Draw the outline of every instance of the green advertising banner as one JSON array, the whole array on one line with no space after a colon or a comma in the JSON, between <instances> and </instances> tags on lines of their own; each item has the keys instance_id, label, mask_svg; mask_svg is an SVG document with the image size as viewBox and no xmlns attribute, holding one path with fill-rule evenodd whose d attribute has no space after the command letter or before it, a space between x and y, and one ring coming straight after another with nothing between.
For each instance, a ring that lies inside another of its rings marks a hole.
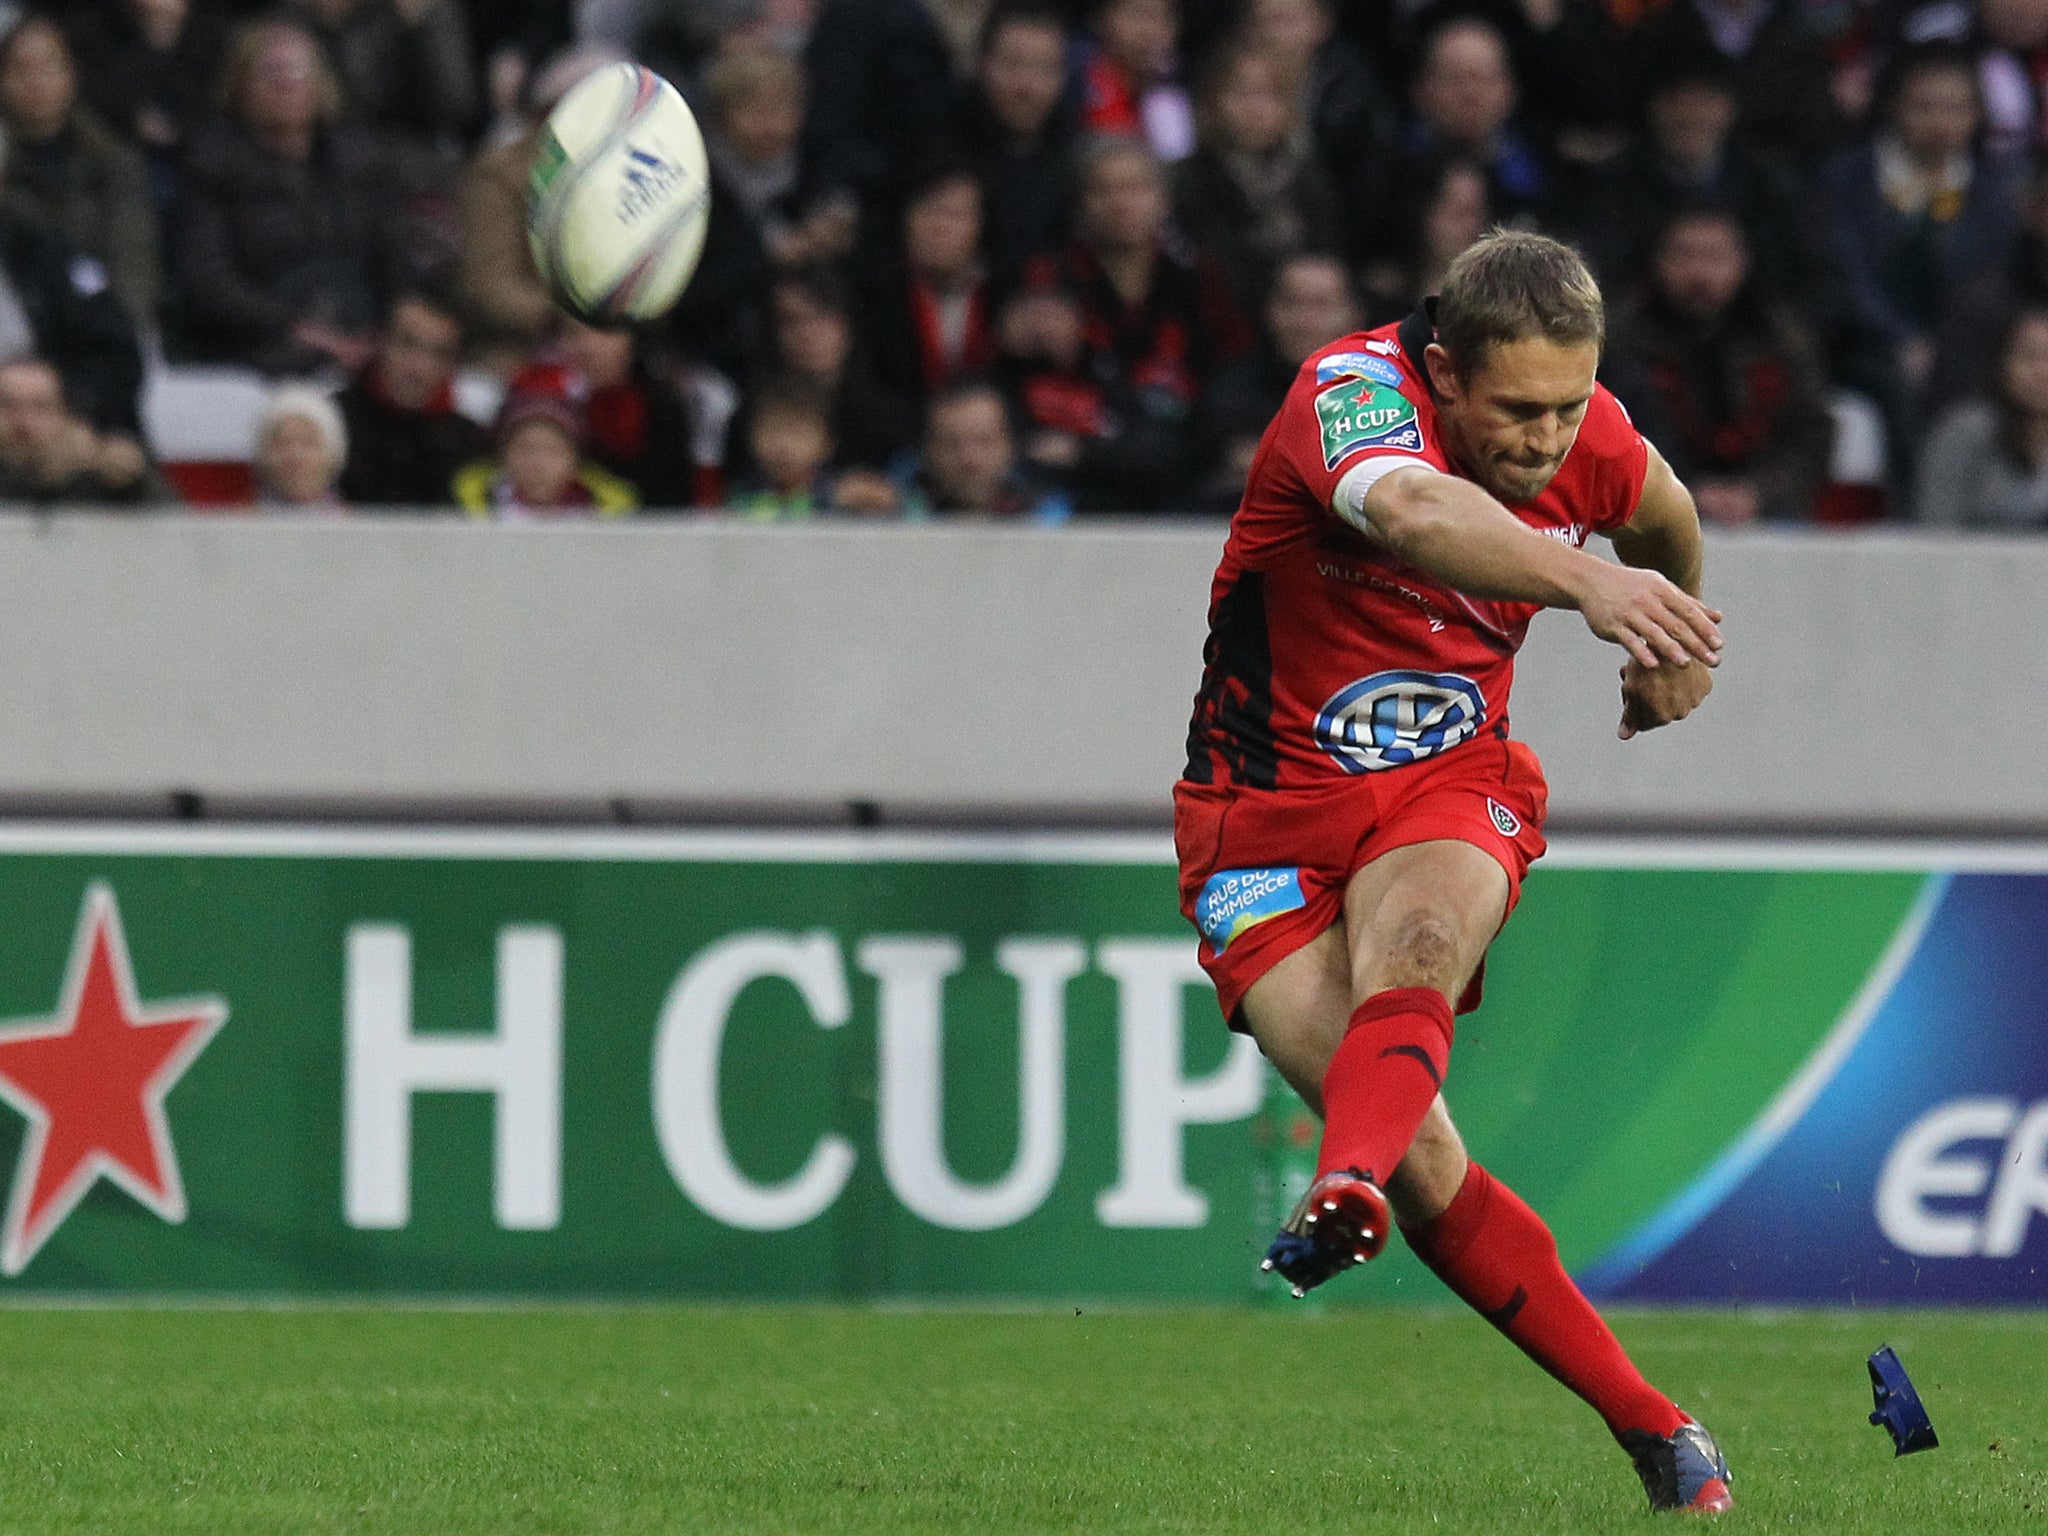
<instances>
[{"instance_id":1,"label":"green advertising banner","mask_svg":"<svg viewBox=\"0 0 2048 1536\"><path fill-rule=\"evenodd\" d=\"M0 1162L15 1169L0 1244L0 1287L14 1292L327 1293L765 1297L1249 1297L1297 1126L1274 1110L1264 1063L1223 1025L1176 906L1170 851L1155 839L285 832L95 828L0 832L0 1139ZM1802 868L1764 848L1734 860L1564 848L1536 874L1489 963L1486 1007L1462 1021L1446 1096L1470 1144L1552 1219L1569 1264L1592 1260L1669 1199L1757 1116L1833 1026L1903 920L1927 877L1913 870ZM1439 1294L1419 1266L1393 1252L1347 1289L1351 1298Z\"/></svg>"}]
</instances>

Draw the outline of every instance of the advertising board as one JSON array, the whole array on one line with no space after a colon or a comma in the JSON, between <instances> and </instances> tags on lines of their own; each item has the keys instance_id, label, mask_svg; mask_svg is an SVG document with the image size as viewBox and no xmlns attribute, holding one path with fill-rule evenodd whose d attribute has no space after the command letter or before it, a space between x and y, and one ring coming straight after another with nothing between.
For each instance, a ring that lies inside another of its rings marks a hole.
<instances>
[{"instance_id":1,"label":"advertising board","mask_svg":"<svg viewBox=\"0 0 2048 1536\"><path fill-rule=\"evenodd\" d=\"M0 1166L15 1169L0 1239L0 1293L1243 1299L1254 1295L1278 1150L1263 1061L1223 1025L1175 905L1170 850L1152 838L408 832L72 827L0 832ZM1486 1007L1461 1022L1447 1096L1473 1150L1551 1220L1568 1264L1602 1297L1664 1301L2048 1301L2048 858L1957 848L1563 842L1539 870L1489 962ZM1436 1283L1397 1246L1332 1298L1442 1298Z\"/></svg>"}]
</instances>

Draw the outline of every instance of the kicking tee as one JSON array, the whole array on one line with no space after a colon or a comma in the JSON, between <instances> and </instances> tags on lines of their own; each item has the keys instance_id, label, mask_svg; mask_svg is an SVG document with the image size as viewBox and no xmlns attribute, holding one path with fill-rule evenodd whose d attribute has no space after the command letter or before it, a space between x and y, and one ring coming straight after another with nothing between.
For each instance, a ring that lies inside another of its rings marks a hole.
<instances>
[{"instance_id":1,"label":"kicking tee","mask_svg":"<svg viewBox=\"0 0 2048 1536\"><path fill-rule=\"evenodd\" d=\"M1404 464L1457 473L1443 445L1422 358L1435 333L1426 308L1398 325L1348 336L1307 359L1262 439L1212 587L1204 673L1190 730L1186 781L1270 789L1328 782L1335 776L1381 772L1442 755L1485 731L1506 738L1514 656L1539 605L1468 597L1404 561L1364 532L1358 505L1372 479ZM1647 446L1612 393L1597 385L1574 446L1544 492L1508 509L1525 524L1576 546L1629 520L1639 501L1647 467Z\"/></svg>"}]
</instances>

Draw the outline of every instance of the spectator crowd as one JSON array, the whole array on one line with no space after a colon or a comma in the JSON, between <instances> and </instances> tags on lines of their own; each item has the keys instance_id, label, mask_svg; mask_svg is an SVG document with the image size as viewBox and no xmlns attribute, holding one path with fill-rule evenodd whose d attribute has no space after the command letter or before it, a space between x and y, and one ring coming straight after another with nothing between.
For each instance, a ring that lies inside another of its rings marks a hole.
<instances>
[{"instance_id":1,"label":"spectator crowd","mask_svg":"<svg viewBox=\"0 0 2048 1536\"><path fill-rule=\"evenodd\" d=\"M1574 242L1595 266L1611 305L1603 375L1720 525L1894 518L1950 525L2048 528L2048 13L2044 0L469 0L465 0L0 0L0 501L41 506L229 503L282 512L459 508L477 517L617 516L713 509L738 517L1009 518L1229 511L1261 434L1304 356L1352 329L1399 320L1433 291L1449 259L1493 224L1538 228ZM703 265L672 312L635 332L596 330L559 313L534 267L524 230L527 173L547 111L590 70L630 56L674 81L705 127L714 191ZM242 367L269 381L240 483L200 482L144 431L145 378L195 364Z\"/></svg>"}]
</instances>

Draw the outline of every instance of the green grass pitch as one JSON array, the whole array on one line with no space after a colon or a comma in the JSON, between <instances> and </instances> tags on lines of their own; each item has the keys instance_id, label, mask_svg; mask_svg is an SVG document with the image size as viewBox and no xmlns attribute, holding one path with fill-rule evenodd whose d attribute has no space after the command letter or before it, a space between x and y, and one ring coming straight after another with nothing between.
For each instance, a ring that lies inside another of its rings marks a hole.
<instances>
[{"instance_id":1,"label":"green grass pitch","mask_svg":"<svg viewBox=\"0 0 2048 1536\"><path fill-rule=\"evenodd\" d=\"M1593 1416L1475 1319L1420 1310L997 1312L650 1307L578 1310L11 1310L0 1312L0 1531L124 1533L811 1533L977 1536L1030 1532L1328 1533L1653 1531L1634 1477ZM1841 1533L2048 1532L2048 1314L1635 1314L1616 1323L1648 1373L1714 1429L1733 1460L1739 1508L1723 1529ZM1895 1463L1885 1434L1869 1426L1864 1354L1883 1342L1896 1344L1928 1400L1942 1448Z\"/></svg>"}]
</instances>

